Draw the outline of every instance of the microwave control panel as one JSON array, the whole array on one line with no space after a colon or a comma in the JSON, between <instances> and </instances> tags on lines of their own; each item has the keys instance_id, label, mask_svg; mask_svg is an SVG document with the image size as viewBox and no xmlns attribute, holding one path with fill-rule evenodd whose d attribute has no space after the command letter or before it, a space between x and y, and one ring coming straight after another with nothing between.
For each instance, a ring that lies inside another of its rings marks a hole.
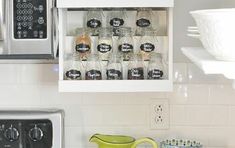
<instances>
[{"instance_id":1,"label":"microwave control panel","mask_svg":"<svg viewBox=\"0 0 235 148\"><path fill-rule=\"evenodd\" d=\"M47 0L14 0L13 6L13 10L14 20L13 19L14 25L14 38L17 39L43 39L47 38Z\"/></svg>"}]
</instances>

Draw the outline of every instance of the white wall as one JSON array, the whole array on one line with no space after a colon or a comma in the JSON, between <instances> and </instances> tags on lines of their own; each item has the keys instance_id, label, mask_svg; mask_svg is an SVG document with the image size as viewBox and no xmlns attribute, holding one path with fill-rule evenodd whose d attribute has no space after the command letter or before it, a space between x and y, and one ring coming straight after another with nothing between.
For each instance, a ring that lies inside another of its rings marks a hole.
<instances>
[{"instance_id":1,"label":"white wall","mask_svg":"<svg viewBox=\"0 0 235 148\"><path fill-rule=\"evenodd\" d=\"M180 46L198 45L198 42L186 37L186 26L193 25L193 21L188 13L189 10L225 6L235 6L235 0L176 0L175 17L175 39L174 58L176 62L174 65L175 84L173 93L78 93L58 93L57 86L58 75L56 71L56 65L8 64L0 64L0 109L9 108L56 107L64 109L66 113L65 123L66 127L66 148L78 148L93 147L95 145L88 142L90 136L95 133L131 135L135 137L150 136L158 140L174 137L175 138L184 138L198 140L202 142L206 147L217 148L235 148L235 92L231 87L230 82L221 76L206 76L194 65L187 61L180 51ZM169 98L170 106L170 130L149 130L149 100L153 98Z\"/></svg>"}]
</instances>

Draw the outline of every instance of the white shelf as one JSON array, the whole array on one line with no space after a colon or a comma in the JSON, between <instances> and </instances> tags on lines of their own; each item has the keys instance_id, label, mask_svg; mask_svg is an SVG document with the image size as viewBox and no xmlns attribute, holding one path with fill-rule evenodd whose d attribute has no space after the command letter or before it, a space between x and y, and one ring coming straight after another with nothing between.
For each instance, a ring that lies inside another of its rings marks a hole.
<instances>
[{"instance_id":1,"label":"white shelf","mask_svg":"<svg viewBox=\"0 0 235 148\"><path fill-rule=\"evenodd\" d=\"M173 21L173 9L171 8L165 10L163 19L165 18L164 22L167 22L167 24L164 23L163 26L168 33L164 33L164 36L159 36L158 39L161 43L161 47L166 51L167 56L166 61L168 65L167 69L168 75L167 79L163 80L108 80L100 80L94 81L90 80L78 80L76 81L64 80L64 70L66 67L66 55L70 54L72 49L74 48L73 43L75 38L68 36L68 29L75 24L79 24L82 19L70 19L69 14L72 14L69 10L63 8L72 8L103 7L169 7L173 6L173 0L146 0L148 1L130 0L131 1L122 0L118 1L114 0L106 1L108 0L94 0L90 1L84 0L58 0L59 14L59 35L60 43L59 64L59 92L169 92L173 90L173 82L172 78L173 70ZM82 13L82 11L77 11L77 13ZM81 16L77 18L82 18Z\"/></svg>"},{"instance_id":2,"label":"white shelf","mask_svg":"<svg viewBox=\"0 0 235 148\"><path fill-rule=\"evenodd\" d=\"M185 55L200 68L204 71L205 74L221 74L225 76L226 78L235 80L235 62L233 62L221 61L217 60L204 49L199 47L185 47L181 49L184 55Z\"/></svg>"},{"instance_id":3,"label":"white shelf","mask_svg":"<svg viewBox=\"0 0 235 148\"><path fill-rule=\"evenodd\" d=\"M61 80L63 81L59 81L59 92L168 92L173 90L173 85L171 81L167 80L115 80L105 80L89 81L81 80L83 81L79 81Z\"/></svg>"},{"instance_id":4,"label":"white shelf","mask_svg":"<svg viewBox=\"0 0 235 148\"><path fill-rule=\"evenodd\" d=\"M130 7L167 7L173 7L174 5L174 0L57 0L57 7L60 8L87 8L92 7L97 8L102 7L100 8L109 7L119 7L123 8Z\"/></svg>"}]
</instances>

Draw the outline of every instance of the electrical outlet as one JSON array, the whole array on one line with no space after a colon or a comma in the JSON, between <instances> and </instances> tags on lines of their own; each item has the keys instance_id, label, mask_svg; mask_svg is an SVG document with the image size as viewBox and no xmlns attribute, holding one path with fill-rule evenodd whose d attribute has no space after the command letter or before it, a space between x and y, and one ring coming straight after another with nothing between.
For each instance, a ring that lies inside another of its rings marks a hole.
<instances>
[{"instance_id":1,"label":"electrical outlet","mask_svg":"<svg viewBox=\"0 0 235 148\"><path fill-rule=\"evenodd\" d=\"M150 110L150 128L153 129L169 129L169 103L167 99L151 99Z\"/></svg>"}]
</instances>

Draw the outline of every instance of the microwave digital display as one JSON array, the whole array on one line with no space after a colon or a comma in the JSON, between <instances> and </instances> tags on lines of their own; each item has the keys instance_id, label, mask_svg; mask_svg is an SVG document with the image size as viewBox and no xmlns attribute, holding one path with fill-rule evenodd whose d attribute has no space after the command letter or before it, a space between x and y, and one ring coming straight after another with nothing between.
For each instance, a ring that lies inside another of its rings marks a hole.
<instances>
[{"instance_id":1,"label":"microwave digital display","mask_svg":"<svg viewBox=\"0 0 235 148\"><path fill-rule=\"evenodd\" d=\"M43 39L47 38L47 0L14 0L13 6L14 5L13 9L14 21L13 19L14 25L14 38L17 39Z\"/></svg>"}]
</instances>

